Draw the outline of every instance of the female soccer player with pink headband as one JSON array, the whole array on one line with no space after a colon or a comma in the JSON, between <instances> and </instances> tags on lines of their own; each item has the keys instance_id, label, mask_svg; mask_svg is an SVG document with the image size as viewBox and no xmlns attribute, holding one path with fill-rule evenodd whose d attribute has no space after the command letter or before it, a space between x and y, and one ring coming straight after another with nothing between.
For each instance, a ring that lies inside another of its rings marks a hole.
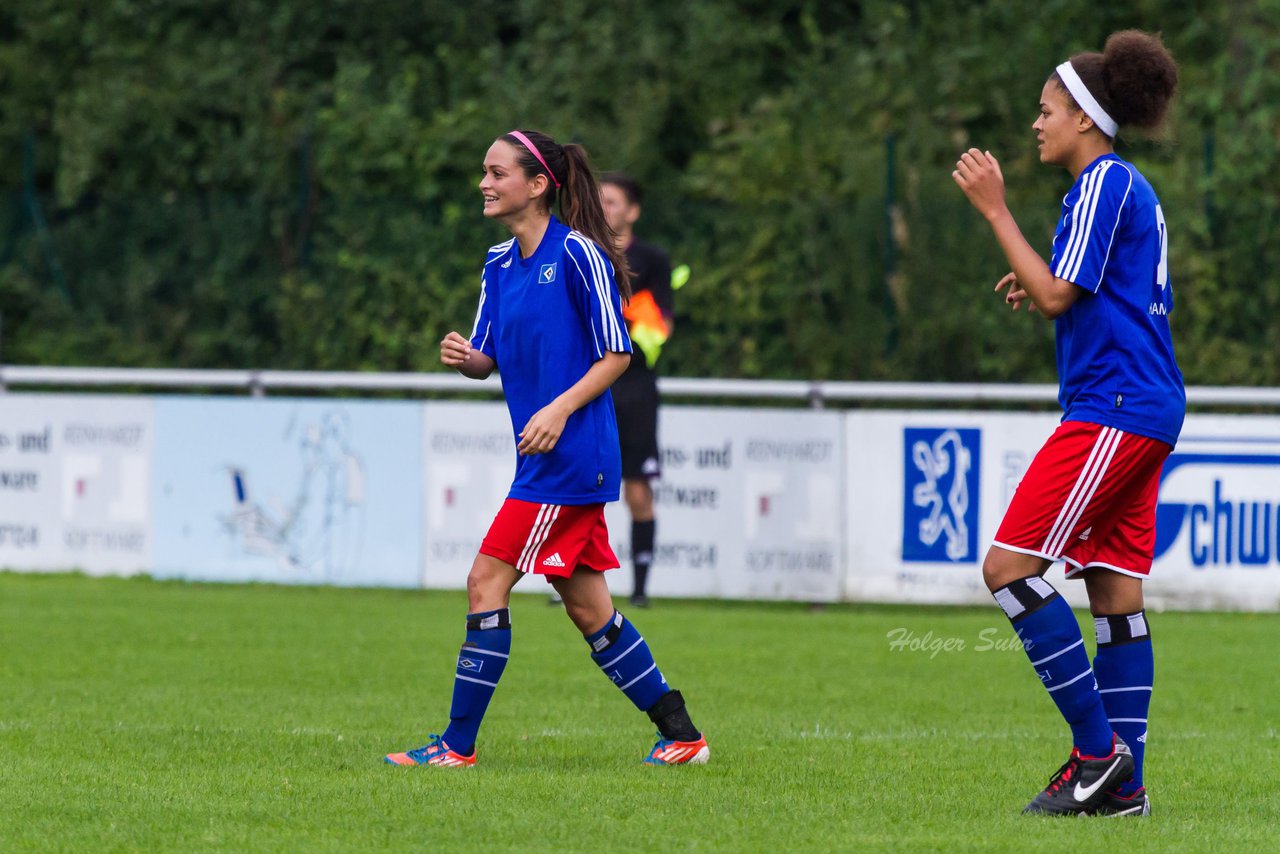
<instances>
[{"instance_id":1,"label":"female soccer player with pink headband","mask_svg":"<svg viewBox=\"0 0 1280 854\"><path fill-rule=\"evenodd\" d=\"M987 219L1012 269L995 287L1015 310L1022 304L1054 321L1063 421L1032 462L1017 489L983 564L985 582L1023 641L1033 667L1071 729L1074 745L1068 760L1024 810L1029 813L1147 815L1151 809L1141 774L1153 682L1153 657L1141 586L1153 563L1157 491L1163 463L1177 440L1185 415L1185 394L1169 331L1173 297L1168 275L1166 220L1154 191L1139 171L1114 153L1114 140L1121 127L1154 128L1162 122L1177 84L1177 66L1157 36L1137 31L1113 33L1102 52L1079 54L1058 66L1043 87L1035 129L1042 162L1067 169L1076 181L1064 199L1049 264L1026 242L1006 205L1000 165L990 153L972 149L962 155L952 176L977 210ZM1097 651L1091 667L1074 613L1043 575L1057 559L1067 562L1066 576L1084 578L1096 629Z\"/></svg>"},{"instance_id":2,"label":"female soccer player with pink headband","mask_svg":"<svg viewBox=\"0 0 1280 854\"><path fill-rule=\"evenodd\" d=\"M441 362L468 377L482 379L499 369L517 446L516 474L508 496L481 545L469 574L466 637L458 657L449 726L422 747L385 757L393 765L474 766L477 731L511 652L510 591L524 575L544 575L563 599L568 616L582 633L598 666L659 729L658 739L645 761L656 766L707 762L707 741L691 721L680 692L671 689L637 629L614 606L602 572L620 565L610 546L603 505L620 497L621 462L614 410L608 389L629 364L632 347L622 312L621 298L629 294L627 266L604 217L597 183L581 145L562 145L534 130L516 130L497 138L486 154L481 183L485 216L506 225L513 238L491 248L484 267L478 310L470 339L451 331L441 342ZM563 223L550 212L558 197Z\"/></svg>"}]
</instances>

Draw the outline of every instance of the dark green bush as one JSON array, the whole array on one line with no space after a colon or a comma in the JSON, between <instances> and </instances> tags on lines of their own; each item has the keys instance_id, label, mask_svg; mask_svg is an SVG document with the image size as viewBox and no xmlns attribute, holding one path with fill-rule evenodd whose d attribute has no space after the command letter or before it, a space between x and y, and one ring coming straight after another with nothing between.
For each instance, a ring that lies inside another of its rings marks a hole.
<instances>
[{"instance_id":1,"label":"dark green bush","mask_svg":"<svg viewBox=\"0 0 1280 854\"><path fill-rule=\"evenodd\" d=\"M260 0L12 0L0 10L0 292L6 363L435 371L438 338L470 324L484 249L507 235L482 217L475 182L489 141L514 126L531 126L587 145L598 167L632 170L649 190L641 231L695 271L679 298L678 329L663 358L666 372L680 375L854 379L1052 381L1052 328L1038 318L1010 317L989 291L1004 269L995 243L949 179L957 154L970 144L993 151L1002 161L1012 206L1030 240L1046 251L1068 175L1038 164L1031 129L1040 87L1056 62L1124 27L1160 28L1182 65L1182 92L1164 140L1122 140L1121 153L1139 163L1161 196L1170 227L1176 334L1185 373L1192 383L1280 384L1280 187L1280 2L1081 4L1072 0L838 3L707 0L388 2Z\"/></svg>"}]
</instances>

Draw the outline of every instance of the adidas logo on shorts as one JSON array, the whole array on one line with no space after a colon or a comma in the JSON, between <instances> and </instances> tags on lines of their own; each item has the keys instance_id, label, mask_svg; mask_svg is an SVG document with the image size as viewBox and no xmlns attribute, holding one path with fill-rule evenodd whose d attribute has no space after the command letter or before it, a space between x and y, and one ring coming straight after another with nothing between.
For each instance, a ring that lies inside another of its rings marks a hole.
<instances>
[{"instance_id":1,"label":"adidas logo on shorts","mask_svg":"<svg viewBox=\"0 0 1280 854\"><path fill-rule=\"evenodd\" d=\"M541 565L553 567L564 567L565 564L557 552L543 561Z\"/></svg>"}]
</instances>

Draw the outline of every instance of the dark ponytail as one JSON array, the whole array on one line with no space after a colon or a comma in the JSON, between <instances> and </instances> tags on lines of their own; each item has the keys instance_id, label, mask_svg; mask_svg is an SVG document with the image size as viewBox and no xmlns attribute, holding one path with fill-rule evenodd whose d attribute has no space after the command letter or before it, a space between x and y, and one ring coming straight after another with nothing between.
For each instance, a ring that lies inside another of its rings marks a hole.
<instances>
[{"instance_id":1,"label":"dark ponytail","mask_svg":"<svg viewBox=\"0 0 1280 854\"><path fill-rule=\"evenodd\" d=\"M1178 83L1178 70L1176 62L1159 35L1138 30L1124 30L1112 34L1107 40L1102 53L1093 52L1078 54L1070 58L1071 64L1089 91L1120 127L1131 126L1153 131L1163 123Z\"/></svg>"},{"instance_id":2,"label":"dark ponytail","mask_svg":"<svg viewBox=\"0 0 1280 854\"><path fill-rule=\"evenodd\" d=\"M601 248L614 266L617 285L624 301L629 300L631 294L629 266L624 252L616 247L616 235L609 226L603 212L598 182L591 169L586 150L580 145L571 143L561 146L545 134L530 130L519 130L521 134L534 145L541 160L511 133L500 138L516 147L518 163L528 179L540 174L547 175L551 181L543 198L549 211L559 197L561 218L566 225L589 238Z\"/></svg>"}]
</instances>

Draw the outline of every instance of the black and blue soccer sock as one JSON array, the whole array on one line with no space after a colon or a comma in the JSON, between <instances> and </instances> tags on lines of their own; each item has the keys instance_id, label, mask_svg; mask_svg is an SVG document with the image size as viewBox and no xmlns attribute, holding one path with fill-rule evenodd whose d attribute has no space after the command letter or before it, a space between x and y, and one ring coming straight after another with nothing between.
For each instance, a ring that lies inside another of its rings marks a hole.
<instances>
[{"instance_id":1,"label":"black and blue soccer sock","mask_svg":"<svg viewBox=\"0 0 1280 854\"><path fill-rule=\"evenodd\" d=\"M647 579L652 562L655 544L656 521L651 519L646 521L633 521L631 528L631 547L634 577L633 595L643 597L646 593Z\"/></svg>"},{"instance_id":2,"label":"black and blue soccer sock","mask_svg":"<svg viewBox=\"0 0 1280 854\"><path fill-rule=\"evenodd\" d=\"M592 649L591 657L601 669L641 711L648 711L670 690L665 678L658 668L646 643L635 627L616 609L611 617L597 632L583 636Z\"/></svg>"},{"instance_id":3,"label":"black and blue soccer sock","mask_svg":"<svg viewBox=\"0 0 1280 854\"><path fill-rule=\"evenodd\" d=\"M1094 669L1108 718L1113 729L1128 744L1134 758L1134 773L1132 779L1120 787L1121 795L1129 796L1143 785L1142 773L1148 722L1148 713L1153 686L1154 666L1152 643L1144 610L1132 614L1095 616L1097 651L1094 661Z\"/></svg>"},{"instance_id":4,"label":"black and blue soccer sock","mask_svg":"<svg viewBox=\"0 0 1280 854\"><path fill-rule=\"evenodd\" d=\"M1037 674L1072 730L1074 744L1083 755L1097 757L1110 755L1113 749L1112 731L1085 648L1079 625L1070 606L1047 581L1037 575L1015 581L995 591L993 595L1013 625Z\"/></svg>"},{"instance_id":5,"label":"black and blue soccer sock","mask_svg":"<svg viewBox=\"0 0 1280 854\"><path fill-rule=\"evenodd\" d=\"M458 656L449 724L442 736L449 748L462 755L471 755L481 722L508 660L511 646L511 629L509 608L495 610L468 614L466 637Z\"/></svg>"}]
</instances>

